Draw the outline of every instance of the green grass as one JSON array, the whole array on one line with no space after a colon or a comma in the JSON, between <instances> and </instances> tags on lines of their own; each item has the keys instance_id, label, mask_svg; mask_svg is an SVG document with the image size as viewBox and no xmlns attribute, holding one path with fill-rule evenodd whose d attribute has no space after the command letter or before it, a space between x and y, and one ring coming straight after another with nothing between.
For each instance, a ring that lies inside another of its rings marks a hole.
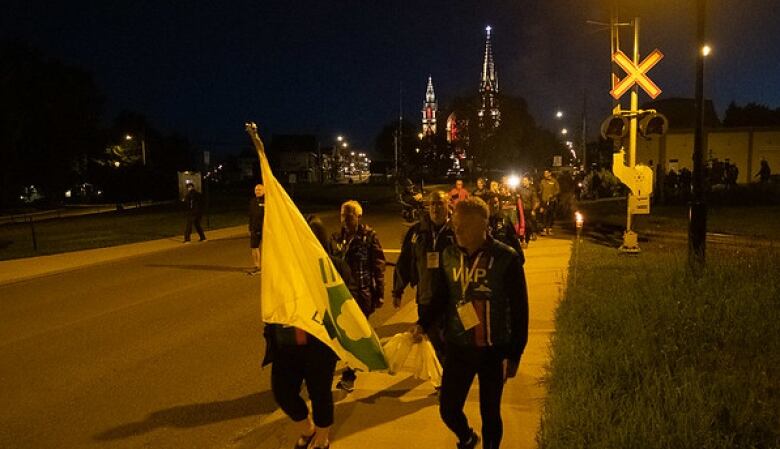
<instances>
[{"instance_id":1,"label":"green grass","mask_svg":"<svg viewBox=\"0 0 780 449\"><path fill-rule=\"evenodd\" d=\"M700 279L694 279L686 268L684 251L647 247L639 257L620 256L615 249L581 242L570 267L567 292L556 313L556 327L546 381L548 391L538 438L541 449L608 448L622 449L685 448L780 448L780 303L780 250L773 248L750 252L708 249L707 270Z\"/></svg>"},{"instance_id":2,"label":"green grass","mask_svg":"<svg viewBox=\"0 0 780 449\"><path fill-rule=\"evenodd\" d=\"M776 240L780 239L778 224L780 220L780 206L772 205L763 206L735 207L722 206L709 208L707 226L708 232L714 232L730 234L747 235ZM684 206L653 206L649 215L633 215L633 229L641 234L642 231L678 232L687 232L688 222L688 208ZM625 200L593 203L583 203L579 208L585 214L587 222L591 224L600 223L617 226L626 226L626 203Z\"/></svg>"}]
</instances>

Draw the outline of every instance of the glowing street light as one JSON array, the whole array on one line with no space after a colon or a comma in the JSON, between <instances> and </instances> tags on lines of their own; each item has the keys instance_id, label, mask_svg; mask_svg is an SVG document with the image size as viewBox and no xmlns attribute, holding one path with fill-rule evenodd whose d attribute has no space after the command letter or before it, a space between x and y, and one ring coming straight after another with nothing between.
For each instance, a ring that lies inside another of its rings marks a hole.
<instances>
[{"instance_id":1,"label":"glowing street light","mask_svg":"<svg viewBox=\"0 0 780 449\"><path fill-rule=\"evenodd\" d=\"M567 135L568 134L568 130L565 128L564 127L561 131L562 136L563 135Z\"/></svg>"},{"instance_id":2,"label":"glowing street light","mask_svg":"<svg viewBox=\"0 0 780 449\"><path fill-rule=\"evenodd\" d=\"M342 142L342 148L346 148L348 147L348 143L346 142Z\"/></svg>"},{"instance_id":3,"label":"glowing street light","mask_svg":"<svg viewBox=\"0 0 780 449\"><path fill-rule=\"evenodd\" d=\"M555 118L561 119L563 116L564 115L562 111L558 110L555 115L557 117Z\"/></svg>"},{"instance_id":4,"label":"glowing street light","mask_svg":"<svg viewBox=\"0 0 780 449\"><path fill-rule=\"evenodd\" d=\"M704 45L702 48L702 55L706 57L709 56L712 50L712 48L708 45Z\"/></svg>"},{"instance_id":5,"label":"glowing street light","mask_svg":"<svg viewBox=\"0 0 780 449\"><path fill-rule=\"evenodd\" d=\"M336 138L336 139L338 142L342 142L344 139L345 138L341 135L338 135Z\"/></svg>"}]
</instances>

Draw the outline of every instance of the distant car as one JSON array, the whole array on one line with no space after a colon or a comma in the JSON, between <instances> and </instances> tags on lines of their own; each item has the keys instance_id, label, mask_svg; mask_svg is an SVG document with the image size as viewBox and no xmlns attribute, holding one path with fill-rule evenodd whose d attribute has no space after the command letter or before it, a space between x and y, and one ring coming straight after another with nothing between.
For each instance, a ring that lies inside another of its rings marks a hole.
<instances>
[{"instance_id":1,"label":"distant car","mask_svg":"<svg viewBox=\"0 0 780 449\"><path fill-rule=\"evenodd\" d=\"M90 183L82 183L74 186L64 192L65 201L71 203L84 203L100 201L103 199L103 191Z\"/></svg>"},{"instance_id":2,"label":"distant car","mask_svg":"<svg viewBox=\"0 0 780 449\"><path fill-rule=\"evenodd\" d=\"M45 199L45 195L34 185L29 185L31 186L26 186L21 189L21 193L19 198L24 204L29 204Z\"/></svg>"}]
</instances>

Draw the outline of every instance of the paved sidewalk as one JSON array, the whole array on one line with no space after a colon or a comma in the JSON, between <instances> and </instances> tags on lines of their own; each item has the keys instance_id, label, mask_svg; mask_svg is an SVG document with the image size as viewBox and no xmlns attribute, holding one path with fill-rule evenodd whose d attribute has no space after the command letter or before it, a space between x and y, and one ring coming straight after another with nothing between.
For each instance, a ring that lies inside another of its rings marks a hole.
<instances>
[{"instance_id":1,"label":"paved sidewalk","mask_svg":"<svg viewBox=\"0 0 780 449\"><path fill-rule=\"evenodd\" d=\"M0 261L0 285L21 281L41 276L59 273L98 264L180 247L184 244L181 236L123 245L64 253L3 261ZM208 240L217 240L247 235L246 225L244 225L207 231ZM200 243L194 240L192 244L208 244L208 242Z\"/></svg>"},{"instance_id":2,"label":"paved sidewalk","mask_svg":"<svg viewBox=\"0 0 780 449\"><path fill-rule=\"evenodd\" d=\"M332 447L340 449L377 449L456 448L456 439L439 419L437 398L430 383L419 381L403 374L392 376L382 373L360 373L356 385L356 390L348 396L339 391L334 392L336 422L332 430ZM541 382L548 356L549 339L554 329L554 313L564 288L572 244L569 239L538 239L526 252L526 275L529 287L530 327L529 343L523 356L518 376L507 383L504 394L503 409L504 434L502 448L536 448L536 437L545 390ZM225 447L237 449L288 449L294 445L295 430L283 413L278 410L246 430ZM416 319L416 311L411 292L407 291L404 306L389 319L376 328L381 335L388 335L408 329ZM480 431L478 389L476 381L466 404L466 412L473 427Z\"/></svg>"}]
</instances>

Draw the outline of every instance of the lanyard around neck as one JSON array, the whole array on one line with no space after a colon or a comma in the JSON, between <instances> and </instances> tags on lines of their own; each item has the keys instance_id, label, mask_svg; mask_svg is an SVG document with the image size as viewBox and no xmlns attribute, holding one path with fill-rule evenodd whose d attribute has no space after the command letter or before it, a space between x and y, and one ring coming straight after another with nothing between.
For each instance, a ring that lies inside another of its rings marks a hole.
<instances>
[{"instance_id":1,"label":"lanyard around neck","mask_svg":"<svg viewBox=\"0 0 780 449\"><path fill-rule=\"evenodd\" d=\"M437 247L437 242L442 233L449 222L449 220L447 220L441 227L438 232L434 233L432 229L431 231L433 238L433 251L436 251Z\"/></svg>"},{"instance_id":2,"label":"lanyard around neck","mask_svg":"<svg viewBox=\"0 0 780 449\"><path fill-rule=\"evenodd\" d=\"M461 300L464 301L466 300L466 293L469 287L471 280L474 276L476 272L478 265L482 255L481 249L479 253L475 259L472 264L471 269L466 268L463 252L462 251L460 255L461 271L461 278L460 280L462 292L462 296Z\"/></svg>"}]
</instances>

